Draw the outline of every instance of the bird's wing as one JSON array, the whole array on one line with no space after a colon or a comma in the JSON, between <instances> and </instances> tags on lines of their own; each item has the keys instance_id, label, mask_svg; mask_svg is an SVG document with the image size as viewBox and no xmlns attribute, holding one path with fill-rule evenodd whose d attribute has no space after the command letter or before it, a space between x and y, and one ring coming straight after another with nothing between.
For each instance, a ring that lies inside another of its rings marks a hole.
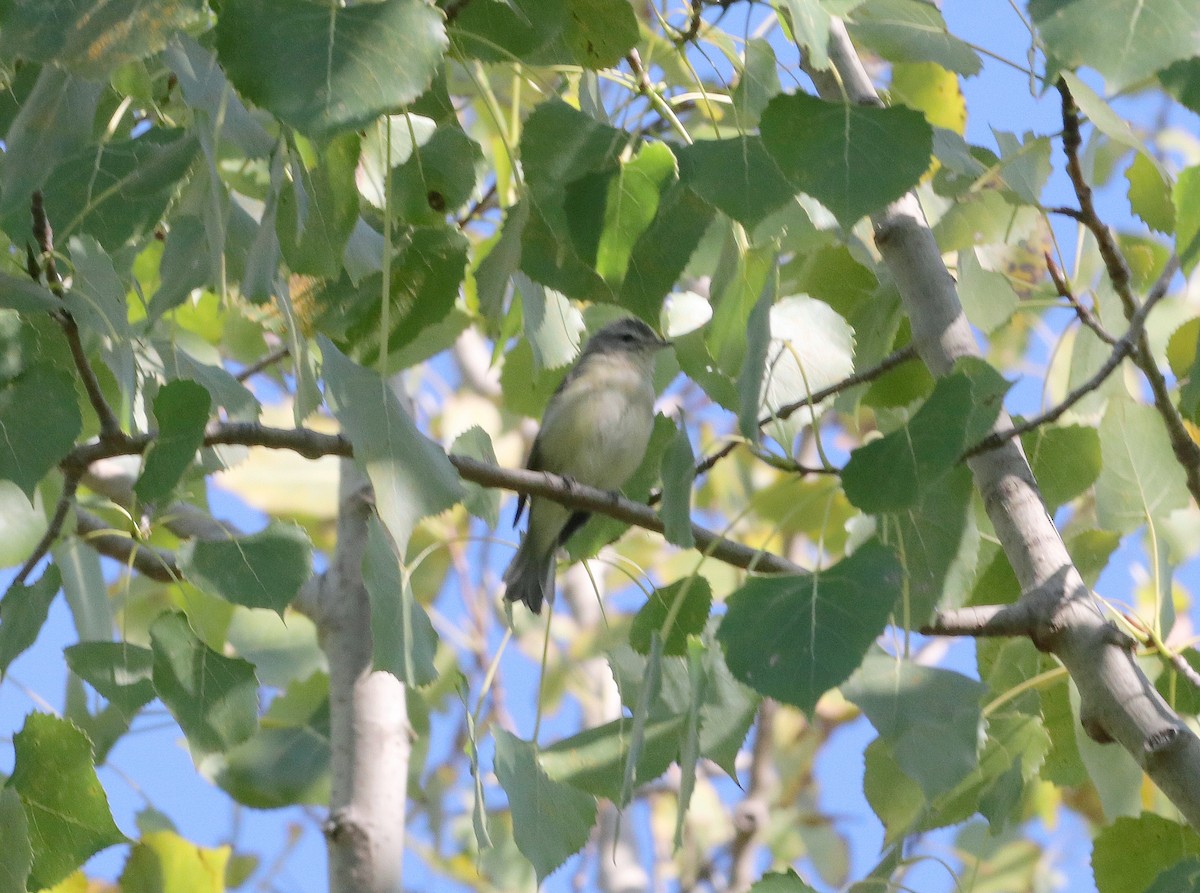
<instances>
[{"instance_id":1,"label":"bird's wing","mask_svg":"<svg viewBox=\"0 0 1200 893\"><path fill-rule=\"evenodd\" d=\"M542 466L539 446L540 436L535 439L525 466L526 469L535 471L542 470ZM528 501L528 496L524 493L519 493L516 507L513 519L513 526L516 527L523 513Z\"/></svg>"}]
</instances>

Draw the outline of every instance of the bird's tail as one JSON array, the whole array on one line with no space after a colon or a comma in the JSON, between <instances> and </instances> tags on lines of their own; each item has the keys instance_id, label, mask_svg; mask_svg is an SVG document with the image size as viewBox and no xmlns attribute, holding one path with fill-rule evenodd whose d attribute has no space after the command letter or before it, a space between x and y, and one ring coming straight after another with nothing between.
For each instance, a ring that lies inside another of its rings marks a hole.
<instances>
[{"instance_id":1,"label":"bird's tail","mask_svg":"<svg viewBox=\"0 0 1200 893\"><path fill-rule=\"evenodd\" d=\"M534 614L540 614L544 600L553 600L554 592L555 557L553 548L540 555L527 533L503 576L506 587L505 598L511 602L523 601Z\"/></svg>"}]
</instances>

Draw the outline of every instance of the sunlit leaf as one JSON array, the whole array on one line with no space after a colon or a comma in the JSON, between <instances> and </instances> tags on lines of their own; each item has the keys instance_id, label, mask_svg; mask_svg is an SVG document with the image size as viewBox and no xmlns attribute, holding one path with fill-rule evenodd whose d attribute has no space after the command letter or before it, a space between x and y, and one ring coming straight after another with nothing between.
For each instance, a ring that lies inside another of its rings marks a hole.
<instances>
[{"instance_id":1,"label":"sunlit leaf","mask_svg":"<svg viewBox=\"0 0 1200 893\"><path fill-rule=\"evenodd\" d=\"M1145 812L1135 818L1121 816L1099 832L1093 843L1091 862L1097 887L1103 893L1116 893L1127 890L1146 890L1159 873L1183 860L1200 855L1200 835L1186 825L1153 813ZM1138 858L1130 858L1130 853L1136 853Z\"/></svg>"},{"instance_id":2,"label":"sunlit leaf","mask_svg":"<svg viewBox=\"0 0 1200 893\"><path fill-rule=\"evenodd\" d=\"M131 851L120 878L121 890L130 893L222 893L226 888L226 869L232 849L229 845L213 848L199 847L167 829L144 834Z\"/></svg>"}]
</instances>

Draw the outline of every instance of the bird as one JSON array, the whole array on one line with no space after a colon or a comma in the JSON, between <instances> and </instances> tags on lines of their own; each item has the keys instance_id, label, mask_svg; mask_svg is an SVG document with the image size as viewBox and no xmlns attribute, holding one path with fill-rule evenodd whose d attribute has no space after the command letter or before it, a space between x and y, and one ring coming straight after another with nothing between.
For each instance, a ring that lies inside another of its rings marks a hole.
<instances>
[{"instance_id":1,"label":"bird","mask_svg":"<svg viewBox=\"0 0 1200 893\"><path fill-rule=\"evenodd\" d=\"M528 469L554 473L576 482L601 489L619 490L642 462L653 430L655 393L652 377L656 352L671 345L643 321L628 316L605 325L590 338L574 364L548 402L526 465ZM555 552L587 519L588 513L575 511L549 499L519 496L513 523L517 525L525 505L529 504L529 522L516 553L504 574L506 600L525 603L534 614L540 614L543 602L554 600Z\"/></svg>"}]
</instances>

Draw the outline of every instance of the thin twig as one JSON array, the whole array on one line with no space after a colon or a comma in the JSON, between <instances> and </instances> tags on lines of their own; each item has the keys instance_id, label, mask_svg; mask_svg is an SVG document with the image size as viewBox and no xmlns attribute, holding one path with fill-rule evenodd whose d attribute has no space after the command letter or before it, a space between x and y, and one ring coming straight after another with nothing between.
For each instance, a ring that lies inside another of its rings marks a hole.
<instances>
[{"instance_id":1,"label":"thin twig","mask_svg":"<svg viewBox=\"0 0 1200 893\"><path fill-rule=\"evenodd\" d=\"M1077 209L1066 206L1052 206L1044 209L1046 212L1068 217L1081 223L1085 220L1083 213Z\"/></svg>"},{"instance_id":2,"label":"thin twig","mask_svg":"<svg viewBox=\"0 0 1200 893\"><path fill-rule=\"evenodd\" d=\"M1100 339L1111 346L1115 346L1118 340L1105 329L1093 312L1082 304L1072 290L1063 273L1054 260L1051 254L1047 250L1044 254L1048 272L1058 294L1069 302L1075 311L1080 322L1090 329Z\"/></svg>"},{"instance_id":3,"label":"thin twig","mask_svg":"<svg viewBox=\"0 0 1200 893\"><path fill-rule=\"evenodd\" d=\"M774 413L759 420L758 424L760 428L779 420L785 420L804 407L811 407L834 395L855 386L873 381L900 365L917 357L915 346L911 344L888 355L875 366L852 375L843 380L818 391L803 399L782 407ZM707 472L740 445L741 441L734 440L698 463L694 472L697 477Z\"/></svg>"},{"instance_id":4,"label":"thin twig","mask_svg":"<svg viewBox=\"0 0 1200 893\"><path fill-rule=\"evenodd\" d=\"M64 471L63 487L54 512L45 532L14 578L14 583L22 585L38 562L45 556L60 534L74 500L82 471L81 467L66 467Z\"/></svg>"},{"instance_id":5,"label":"thin twig","mask_svg":"<svg viewBox=\"0 0 1200 893\"><path fill-rule=\"evenodd\" d=\"M89 400L99 420L101 440L119 436L121 431L120 423L104 396L97 377L88 360L76 321L64 306L56 316L67 339L76 368L79 373ZM31 208L34 235L41 253L41 268L46 277L48 288L61 299L64 295L63 280L58 271L54 255L53 232L45 210L43 196L40 190L32 194Z\"/></svg>"},{"instance_id":6,"label":"thin twig","mask_svg":"<svg viewBox=\"0 0 1200 893\"><path fill-rule=\"evenodd\" d=\"M289 356L291 347L285 345L267 354L242 370L235 376L238 381L243 383L250 378Z\"/></svg>"},{"instance_id":7,"label":"thin twig","mask_svg":"<svg viewBox=\"0 0 1200 893\"><path fill-rule=\"evenodd\" d=\"M1055 85L1060 93L1063 124L1063 145L1067 160L1067 171L1080 206L1080 223L1094 235L1110 281L1122 304L1126 317L1131 323L1139 308L1132 290L1132 274L1111 230L1099 217L1094 204L1092 190L1084 175L1079 157L1079 150L1082 144L1079 109L1064 79L1059 78ZM1174 455L1184 470L1191 495L1200 502L1200 446L1192 439L1172 398L1164 376L1156 365L1144 331L1139 330L1131 357L1144 374L1152 392L1154 406L1163 420ZM1162 283L1166 289L1178 266L1178 259L1173 257L1167 264L1155 287Z\"/></svg>"},{"instance_id":8,"label":"thin twig","mask_svg":"<svg viewBox=\"0 0 1200 893\"><path fill-rule=\"evenodd\" d=\"M690 10L689 22L687 28L679 32L673 41L677 46L681 46L694 40L698 33L702 22L702 15L703 0L689 0Z\"/></svg>"},{"instance_id":9,"label":"thin twig","mask_svg":"<svg viewBox=\"0 0 1200 893\"><path fill-rule=\"evenodd\" d=\"M964 452L962 459L966 460L998 447L1012 439L1046 424L1054 422L1085 396L1098 388L1127 356L1131 356L1135 352L1137 343L1143 335L1145 322L1149 312L1165 294L1165 289L1154 288L1131 321L1129 329L1116 343L1109 356L1097 371L1086 381L1074 389L1058 404L1052 408L1004 431L992 433Z\"/></svg>"},{"instance_id":10,"label":"thin twig","mask_svg":"<svg viewBox=\"0 0 1200 893\"><path fill-rule=\"evenodd\" d=\"M176 582L182 578L175 555L171 552L153 547L137 541L130 536L115 532L105 520L82 509L76 509L76 531L91 548L99 553L132 567L146 577L159 582Z\"/></svg>"},{"instance_id":11,"label":"thin twig","mask_svg":"<svg viewBox=\"0 0 1200 893\"><path fill-rule=\"evenodd\" d=\"M494 180L489 187L455 222L458 229L462 230L482 212L487 210L497 195L497 185Z\"/></svg>"}]
</instances>

